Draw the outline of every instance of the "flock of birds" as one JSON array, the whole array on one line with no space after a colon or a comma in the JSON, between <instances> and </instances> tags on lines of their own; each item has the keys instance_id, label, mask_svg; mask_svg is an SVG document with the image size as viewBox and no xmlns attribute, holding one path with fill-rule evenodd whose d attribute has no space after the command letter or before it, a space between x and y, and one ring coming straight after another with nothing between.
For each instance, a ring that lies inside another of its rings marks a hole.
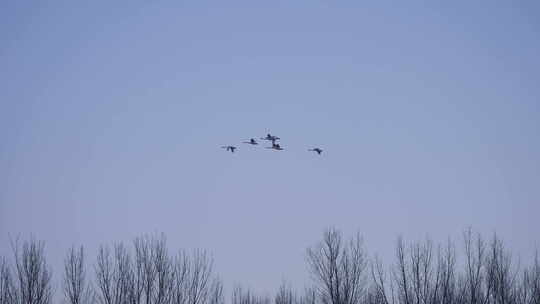
<instances>
[{"instance_id":1,"label":"flock of birds","mask_svg":"<svg viewBox=\"0 0 540 304\"><path fill-rule=\"evenodd\" d=\"M279 151L284 150L280 145L280 144L275 142L280 140L280 138L269 133L264 137L260 138L261 140L265 140L273 142L271 147L265 147L268 149L278 150ZM227 150L225 151L231 151L229 152L234 153L237 148L238 147L230 145L228 146L224 146L220 147ZM252 137L249 141L245 141L242 143L247 144L254 145L258 145L258 142L253 138ZM319 155L321 154L323 150L319 148L313 148L308 150L308 151L312 151L318 153Z\"/></svg>"}]
</instances>

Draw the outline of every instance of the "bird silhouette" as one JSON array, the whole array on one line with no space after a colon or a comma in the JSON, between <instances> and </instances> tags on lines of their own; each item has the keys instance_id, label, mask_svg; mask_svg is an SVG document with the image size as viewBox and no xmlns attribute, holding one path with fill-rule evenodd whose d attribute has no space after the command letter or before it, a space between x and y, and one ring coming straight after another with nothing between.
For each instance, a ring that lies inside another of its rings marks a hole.
<instances>
[{"instance_id":1,"label":"bird silhouette","mask_svg":"<svg viewBox=\"0 0 540 304\"><path fill-rule=\"evenodd\" d=\"M230 153L234 153L236 148L235 146L222 146L221 148L227 149L225 150L232 152Z\"/></svg>"},{"instance_id":2,"label":"bird silhouette","mask_svg":"<svg viewBox=\"0 0 540 304\"><path fill-rule=\"evenodd\" d=\"M307 151L312 151L316 152L320 155L321 154L323 150L319 148L313 148L315 149L310 149Z\"/></svg>"},{"instance_id":3,"label":"bird silhouette","mask_svg":"<svg viewBox=\"0 0 540 304\"><path fill-rule=\"evenodd\" d=\"M271 135L269 132L266 136L267 137L263 137L260 139L272 141L273 146L274 145L276 141L280 139L279 137Z\"/></svg>"},{"instance_id":4,"label":"bird silhouette","mask_svg":"<svg viewBox=\"0 0 540 304\"><path fill-rule=\"evenodd\" d=\"M252 138L248 141L245 141L242 143L254 145L258 145L258 144L254 138Z\"/></svg>"},{"instance_id":5,"label":"bird silhouette","mask_svg":"<svg viewBox=\"0 0 540 304\"><path fill-rule=\"evenodd\" d=\"M272 146L273 147L265 147L268 149L281 150L285 150L278 144L273 143Z\"/></svg>"}]
</instances>

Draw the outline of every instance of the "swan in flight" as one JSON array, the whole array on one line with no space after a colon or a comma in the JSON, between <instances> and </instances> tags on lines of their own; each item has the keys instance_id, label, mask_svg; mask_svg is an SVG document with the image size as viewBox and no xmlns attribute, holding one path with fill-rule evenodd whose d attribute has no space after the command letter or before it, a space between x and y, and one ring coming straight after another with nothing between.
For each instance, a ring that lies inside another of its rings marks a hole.
<instances>
[{"instance_id":1,"label":"swan in flight","mask_svg":"<svg viewBox=\"0 0 540 304\"><path fill-rule=\"evenodd\" d=\"M307 151L312 151L316 152L320 155L321 154L323 150L319 148L313 148L315 149L310 149Z\"/></svg>"},{"instance_id":2,"label":"swan in flight","mask_svg":"<svg viewBox=\"0 0 540 304\"><path fill-rule=\"evenodd\" d=\"M260 139L272 141L273 145L276 143L274 142L280 139L280 138L276 136L272 135L269 133L266 135L267 136Z\"/></svg>"},{"instance_id":3,"label":"swan in flight","mask_svg":"<svg viewBox=\"0 0 540 304\"><path fill-rule=\"evenodd\" d=\"M258 145L258 144L254 138L252 138L248 141L245 141L242 143L254 145Z\"/></svg>"},{"instance_id":4,"label":"swan in flight","mask_svg":"<svg viewBox=\"0 0 540 304\"><path fill-rule=\"evenodd\" d=\"M231 151L231 153L235 153L234 152L236 148L235 146L224 146L220 147L223 148L227 150L227 151Z\"/></svg>"},{"instance_id":5,"label":"swan in flight","mask_svg":"<svg viewBox=\"0 0 540 304\"><path fill-rule=\"evenodd\" d=\"M285 150L278 144L273 143L272 146L273 147L265 147L268 149L281 150Z\"/></svg>"}]
</instances>

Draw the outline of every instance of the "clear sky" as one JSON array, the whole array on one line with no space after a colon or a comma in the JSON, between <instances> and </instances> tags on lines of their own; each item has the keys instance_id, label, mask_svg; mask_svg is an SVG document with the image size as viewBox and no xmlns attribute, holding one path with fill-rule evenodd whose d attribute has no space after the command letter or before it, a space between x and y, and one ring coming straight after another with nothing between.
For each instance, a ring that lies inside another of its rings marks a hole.
<instances>
[{"instance_id":1,"label":"clear sky","mask_svg":"<svg viewBox=\"0 0 540 304\"><path fill-rule=\"evenodd\" d=\"M487 236L496 231L517 256L528 257L540 244L540 6L538 1L371 1L217 1L1 1L0 12L0 255L9 254L9 235L34 236L47 242L46 249L58 277L60 262L70 244L85 244L92 255L100 242L127 241L144 233L165 232L171 249L203 247L214 253L216 268L227 284L240 283L258 290L272 290L285 278L300 286L308 280L304 249L318 240L326 227L335 226L348 234L361 230L369 252L391 258L398 234L415 241L428 235L438 241L457 237L469 226ZM270 132L281 137L285 152L244 145L241 141ZM219 147L230 143L240 147L233 155ZM306 150L317 145L325 150L321 156Z\"/></svg>"}]
</instances>

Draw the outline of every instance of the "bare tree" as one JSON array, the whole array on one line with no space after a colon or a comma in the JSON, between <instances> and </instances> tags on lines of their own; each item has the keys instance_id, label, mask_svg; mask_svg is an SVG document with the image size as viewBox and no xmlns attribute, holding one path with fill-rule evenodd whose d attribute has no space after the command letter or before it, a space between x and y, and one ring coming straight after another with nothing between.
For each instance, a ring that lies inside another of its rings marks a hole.
<instances>
[{"instance_id":1,"label":"bare tree","mask_svg":"<svg viewBox=\"0 0 540 304\"><path fill-rule=\"evenodd\" d=\"M44 242L33 239L29 241L24 241L20 249L18 241L12 242L12 247L15 259L16 274L18 279L17 294L19 301L26 304L47 304L51 303L53 291L51 283L52 273L50 266L47 264L44 252Z\"/></svg>"},{"instance_id":2,"label":"bare tree","mask_svg":"<svg viewBox=\"0 0 540 304\"><path fill-rule=\"evenodd\" d=\"M371 275L372 281L365 300L366 303L378 304L401 303L408 304L412 303L417 304L444 304L461 303L456 301L455 260L455 252L453 244L449 241L444 249L439 245L436 256L431 240L427 240L423 243L418 242L411 244L408 251L401 236L396 243L396 263L391 269L392 276L388 279L381 261L376 258L371 265Z\"/></svg>"},{"instance_id":3,"label":"bare tree","mask_svg":"<svg viewBox=\"0 0 540 304\"><path fill-rule=\"evenodd\" d=\"M525 286L529 290L530 300L526 303L540 304L540 261L539 256L537 251L535 258L534 263L528 271L528 275L529 279Z\"/></svg>"},{"instance_id":4,"label":"bare tree","mask_svg":"<svg viewBox=\"0 0 540 304\"><path fill-rule=\"evenodd\" d=\"M412 297L412 293L411 274L409 273L405 247L404 243L402 238L400 237L397 244L396 249L396 253L397 263L393 272L394 281L396 282L397 290L396 290L399 303L409 304L413 303Z\"/></svg>"},{"instance_id":5,"label":"bare tree","mask_svg":"<svg viewBox=\"0 0 540 304\"><path fill-rule=\"evenodd\" d=\"M305 288L304 291L303 295L300 297L298 302L301 304L316 304L317 302L317 293L315 288L310 288Z\"/></svg>"},{"instance_id":6,"label":"bare tree","mask_svg":"<svg viewBox=\"0 0 540 304\"><path fill-rule=\"evenodd\" d=\"M203 250L195 250L190 258L187 285L187 294L188 304L202 304L207 303L212 275L213 267L213 259Z\"/></svg>"},{"instance_id":7,"label":"bare tree","mask_svg":"<svg viewBox=\"0 0 540 304\"><path fill-rule=\"evenodd\" d=\"M78 304L93 303L93 293L91 287L86 278L85 258L83 246L82 246L77 249L73 247L69 250L64 262L64 269L63 290L66 301L71 304Z\"/></svg>"},{"instance_id":8,"label":"bare tree","mask_svg":"<svg viewBox=\"0 0 540 304\"><path fill-rule=\"evenodd\" d=\"M143 303L148 304L155 303L159 304L170 303L172 299L173 289L173 262L168 253L165 235L158 237L151 237L147 236L135 238L134 244L134 258L131 264L129 291L130 303L137 304Z\"/></svg>"},{"instance_id":9,"label":"bare tree","mask_svg":"<svg viewBox=\"0 0 540 304\"><path fill-rule=\"evenodd\" d=\"M155 274L155 285L153 299L153 303L158 304L170 303L172 296L172 291L173 283L172 279L173 273L173 263L168 254L165 237L163 236L159 239L155 238L152 242L153 254L153 266Z\"/></svg>"},{"instance_id":10,"label":"bare tree","mask_svg":"<svg viewBox=\"0 0 540 304\"><path fill-rule=\"evenodd\" d=\"M521 283L519 288L518 297L518 303L529 304L540 304L540 263L538 255L538 252L537 252L534 259L533 264L528 268L524 270Z\"/></svg>"},{"instance_id":11,"label":"bare tree","mask_svg":"<svg viewBox=\"0 0 540 304\"><path fill-rule=\"evenodd\" d=\"M276 295L274 301L275 304L296 304L298 300L295 292L292 287L288 283L284 282L282 282Z\"/></svg>"},{"instance_id":12,"label":"bare tree","mask_svg":"<svg viewBox=\"0 0 540 304\"><path fill-rule=\"evenodd\" d=\"M131 302L136 304L143 303L148 304L152 303L156 286L156 276L157 276L155 260L157 248L154 247L153 240L147 237L135 238L134 245L135 252L134 261L129 293L130 294ZM155 244L159 246L161 244Z\"/></svg>"},{"instance_id":13,"label":"bare tree","mask_svg":"<svg viewBox=\"0 0 540 304\"><path fill-rule=\"evenodd\" d=\"M484 280L485 270L486 249L484 241L479 234L474 239L471 228L464 232L465 264L465 274L462 281L460 293L463 295L465 303L472 304L483 304L487 302L488 298L490 285L484 285L488 281Z\"/></svg>"},{"instance_id":14,"label":"bare tree","mask_svg":"<svg viewBox=\"0 0 540 304\"><path fill-rule=\"evenodd\" d=\"M433 262L433 246L431 241L427 240L423 245L420 243L416 243L411 246L410 253L411 278L413 299L416 304L424 304L432 302L435 291L438 289L439 277L434 275Z\"/></svg>"},{"instance_id":15,"label":"bare tree","mask_svg":"<svg viewBox=\"0 0 540 304\"><path fill-rule=\"evenodd\" d=\"M440 282L439 287L436 293L434 303L448 304L457 303L456 292L457 285L456 282L456 276L455 272L456 258L455 248L452 242L449 239L447 245L443 251L439 246L438 258L438 262L437 271Z\"/></svg>"},{"instance_id":16,"label":"bare tree","mask_svg":"<svg viewBox=\"0 0 540 304\"><path fill-rule=\"evenodd\" d=\"M240 286L236 286L233 290L232 295L231 304L269 304L271 303L271 299L267 296L256 295L251 291L249 289L245 290L241 287Z\"/></svg>"},{"instance_id":17,"label":"bare tree","mask_svg":"<svg viewBox=\"0 0 540 304\"><path fill-rule=\"evenodd\" d=\"M105 304L114 304L113 289L113 266L112 261L110 255L110 251L108 247L101 246L98 253L97 261L95 267L96 284L99 289L99 298L100 303Z\"/></svg>"},{"instance_id":18,"label":"bare tree","mask_svg":"<svg viewBox=\"0 0 540 304\"><path fill-rule=\"evenodd\" d=\"M252 304L251 297L252 299L252 295L251 295L249 290L245 291L243 290L241 286L235 286L232 292L231 299L231 304Z\"/></svg>"},{"instance_id":19,"label":"bare tree","mask_svg":"<svg viewBox=\"0 0 540 304\"><path fill-rule=\"evenodd\" d=\"M189 257L182 251L180 251L174 260L173 265L171 281L172 281L171 288L171 303L176 304L183 304L187 303L187 285L189 273Z\"/></svg>"},{"instance_id":20,"label":"bare tree","mask_svg":"<svg viewBox=\"0 0 540 304\"><path fill-rule=\"evenodd\" d=\"M101 246L98 254L97 263L95 267L96 277L96 283L99 289L98 298L99 302L103 304L125 304L129 302L131 291L131 276L132 278L130 257L128 252L122 244L117 244L114 249L114 258L112 257L108 247Z\"/></svg>"},{"instance_id":21,"label":"bare tree","mask_svg":"<svg viewBox=\"0 0 540 304\"><path fill-rule=\"evenodd\" d=\"M13 304L18 303L18 296L14 280L8 263L3 256L0 260L0 303L5 304Z\"/></svg>"},{"instance_id":22,"label":"bare tree","mask_svg":"<svg viewBox=\"0 0 540 304\"><path fill-rule=\"evenodd\" d=\"M223 292L223 283L220 278L215 278L212 283L212 285L210 289L210 294L208 302L208 304L224 304L225 300Z\"/></svg>"},{"instance_id":23,"label":"bare tree","mask_svg":"<svg viewBox=\"0 0 540 304\"><path fill-rule=\"evenodd\" d=\"M390 282L390 290L388 290L388 284L385 270L381 261L378 257L375 257L371 264L371 275L372 283L369 289L367 296L366 302L372 304L386 304L395 303L393 284L392 279Z\"/></svg>"},{"instance_id":24,"label":"bare tree","mask_svg":"<svg viewBox=\"0 0 540 304\"><path fill-rule=\"evenodd\" d=\"M313 277L315 281L318 294L323 304L355 304L359 302L365 290L365 271L367 263L362 240L359 234L352 238L344 244L341 233L334 229L329 229L324 234L322 242L307 250L307 258Z\"/></svg>"},{"instance_id":25,"label":"bare tree","mask_svg":"<svg viewBox=\"0 0 540 304\"><path fill-rule=\"evenodd\" d=\"M490 303L505 304L510 303L514 303L517 301L519 290L514 283L516 283L517 271L513 269L511 254L505 250L502 242L495 234L489 246L489 253L486 258L486 267L487 273L485 277L489 292L487 295Z\"/></svg>"}]
</instances>

